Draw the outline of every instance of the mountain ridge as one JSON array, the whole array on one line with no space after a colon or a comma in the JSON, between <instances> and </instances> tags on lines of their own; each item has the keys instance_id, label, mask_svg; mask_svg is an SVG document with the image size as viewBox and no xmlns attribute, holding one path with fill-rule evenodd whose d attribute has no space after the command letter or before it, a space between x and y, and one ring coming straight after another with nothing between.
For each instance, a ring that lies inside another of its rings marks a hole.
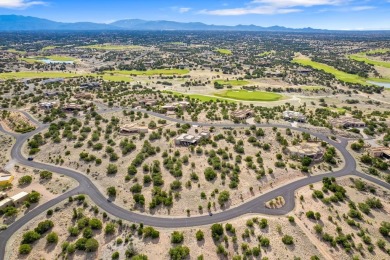
<instances>
[{"instance_id":1,"label":"mountain ridge","mask_svg":"<svg viewBox=\"0 0 390 260\"><path fill-rule=\"evenodd\" d=\"M161 20L155 21L150 21L139 19L128 19L120 20L110 23L77 22L73 23L58 22L46 19L29 16L11 15L0 15L0 31L45 31L54 30L62 31L69 30L75 31L102 30L127 30L152 31L161 30L172 31L177 30L200 31L236 31L281 32L330 32L336 30L314 29L309 27L305 28L289 28L281 26L276 26L264 27L251 24L252 25L244 25L240 24L235 26L207 24L199 22L181 22Z\"/></svg>"}]
</instances>

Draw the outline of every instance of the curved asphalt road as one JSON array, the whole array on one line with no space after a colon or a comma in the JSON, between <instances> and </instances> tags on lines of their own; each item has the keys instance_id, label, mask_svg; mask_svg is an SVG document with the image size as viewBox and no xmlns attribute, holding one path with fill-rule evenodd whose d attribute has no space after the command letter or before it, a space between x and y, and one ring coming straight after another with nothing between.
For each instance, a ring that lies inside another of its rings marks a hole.
<instances>
[{"instance_id":1,"label":"curved asphalt road","mask_svg":"<svg viewBox=\"0 0 390 260\"><path fill-rule=\"evenodd\" d=\"M201 216L187 217L165 217L145 215L129 211L114 204L107 201L106 197L101 193L90 179L81 173L74 170L53 165L46 164L34 161L27 161L22 152L22 147L25 142L34 135L46 129L48 125L41 124L35 120L29 113L22 112L38 126L35 131L21 135L8 133L0 125L0 131L11 135L15 137L16 141L11 151L11 157L19 163L27 166L43 170L47 170L73 178L79 182L79 186L42 205L29 211L20 219L11 225L4 231L0 232L0 259L4 259L6 243L10 237L32 219L51 208L68 197L78 194L85 194L89 196L93 202L103 210L121 219L156 227L176 228L206 225L224 221L241 216L248 213L258 213L270 215L284 215L294 209L295 205L295 201L294 194L296 190L307 185L321 181L323 177L340 177L348 175L354 175L377 184L385 188L390 189L390 184L384 182L365 174L356 171L356 161L346 149L347 139L341 138L340 142L336 142L321 133L312 132L306 129L301 129L279 124L254 124L258 127L268 127L289 128L293 130L308 133L332 145L341 153L344 158L345 164L344 168L338 171L304 178L275 189L236 207L217 213L212 216L205 214ZM165 116L151 111L141 110L132 110L143 112L167 120L180 123L188 123L192 125L223 127L248 127L251 125L243 124L216 124L210 123L188 122L178 119ZM283 196L286 203L281 209L269 209L265 207L265 203L278 196ZM120 109L108 109L101 113L107 113L115 111L120 111Z\"/></svg>"}]
</instances>

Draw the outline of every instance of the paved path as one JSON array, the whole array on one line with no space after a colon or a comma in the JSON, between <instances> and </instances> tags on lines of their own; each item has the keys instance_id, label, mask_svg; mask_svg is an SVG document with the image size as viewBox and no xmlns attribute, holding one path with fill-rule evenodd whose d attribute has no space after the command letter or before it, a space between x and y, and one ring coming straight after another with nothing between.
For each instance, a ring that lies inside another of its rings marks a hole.
<instances>
[{"instance_id":1,"label":"paved path","mask_svg":"<svg viewBox=\"0 0 390 260\"><path fill-rule=\"evenodd\" d=\"M51 171L60 174L73 178L78 181L79 186L40 206L34 209L0 233L0 259L4 259L6 244L9 238L32 219L51 208L68 197L81 193L89 196L93 202L103 210L116 217L121 219L156 227L177 228L207 225L228 220L239 217L248 213L258 213L270 215L284 215L294 209L295 205L294 193L298 189L313 183L320 182L324 176L333 177L340 177L350 175L354 175L372 182L390 190L390 184L365 174L356 171L356 162L352 155L347 151L346 147L348 140L341 137L339 142L331 140L325 135L305 129L295 128L287 125L277 124L255 124L255 126L264 128L268 127L289 128L293 130L308 133L332 145L340 152L344 159L345 163L344 167L340 170L334 172L313 176L298 180L275 189L235 207L210 216L206 212L203 216L185 217L165 217L139 214L122 208L107 200L105 196L101 193L90 179L81 173L71 169L39 162L35 161L28 161L22 153L22 147L25 142L34 135L43 131L48 128L48 125L41 124L31 117L28 117L34 120L38 127L35 131L25 134L11 134L17 139L11 151L11 158L21 164L38 169ZM188 123L194 125L237 128L238 127L250 127L250 124L222 124L191 122L186 122L179 119L168 117L151 111L130 109L130 110L143 112L167 120L180 123ZM282 208L276 209L269 209L265 207L265 203L278 196L283 196L286 203ZM104 113L120 111L120 107L111 109L105 109ZM0 132L7 133L0 125ZM25 112L26 116L29 114Z\"/></svg>"}]
</instances>

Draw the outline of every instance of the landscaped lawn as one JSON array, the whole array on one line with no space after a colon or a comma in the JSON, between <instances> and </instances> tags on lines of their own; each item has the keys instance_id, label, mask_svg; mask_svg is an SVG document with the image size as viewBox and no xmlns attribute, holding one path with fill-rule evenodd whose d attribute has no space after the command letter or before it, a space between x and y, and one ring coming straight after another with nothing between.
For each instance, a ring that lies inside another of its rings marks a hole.
<instances>
[{"instance_id":1,"label":"landscaped lawn","mask_svg":"<svg viewBox=\"0 0 390 260\"><path fill-rule=\"evenodd\" d=\"M215 95L220 97L233 99L237 100L252 101L276 101L280 100L283 96L279 94L275 93L267 92L256 91L238 90L229 90L220 93L216 93Z\"/></svg>"},{"instance_id":2,"label":"landscaped lawn","mask_svg":"<svg viewBox=\"0 0 390 260\"><path fill-rule=\"evenodd\" d=\"M300 59L296 58L292 61L294 62L304 66L309 66L315 69L322 70L326 72L327 73L333 74L339 80L351 83L356 83L364 85L369 85L366 81L366 79L361 77L357 75L351 74L338 70L335 68L331 66L322 63L311 61L313 60L307 59Z\"/></svg>"},{"instance_id":3,"label":"landscaped lawn","mask_svg":"<svg viewBox=\"0 0 390 260\"><path fill-rule=\"evenodd\" d=\"M79 48L95 49L102 50L124 50L135 49L142 48L142 46L132 45L101 45L97 44L95 45L91 45L76 47Z\"/></svg>"},{"instance_id":4,"label":"landscaped lawn","mask_svg":"<svg viewBox=\"0 0 390 260\"><path fill-rule=\"evenodd\" d=\"M155 70L140 71L134 70L128 71L122 70L110 71L106 71L106 73L120 74L125 75L145 75L150 76L163 74L161 75L179 75L188 74L190 71L186 69L157 69Z\"/></svg>"},{"instance_id":5,"label":"landscaped lawn","mask_svg":"<svg viewBox=\"0 0 390 260\"><path fill-rule=\"evenodd\" d=\"M217 82L221 85L225 85L238 86L242 86L246 85L250 83L249 81L241 80L218 80L214 81Z\"/></svg>"},{"instance_id":6,"label":"landscaped lawn","mask_svg":"<svg viewBox=\"0 0 390 260\"><path fill-rule=\"evenodd\" d=\"M232 55L232 51L227 49L217 49L216 51L220 53L221 54L228 55Z\"/></svg>"}]
</instances>

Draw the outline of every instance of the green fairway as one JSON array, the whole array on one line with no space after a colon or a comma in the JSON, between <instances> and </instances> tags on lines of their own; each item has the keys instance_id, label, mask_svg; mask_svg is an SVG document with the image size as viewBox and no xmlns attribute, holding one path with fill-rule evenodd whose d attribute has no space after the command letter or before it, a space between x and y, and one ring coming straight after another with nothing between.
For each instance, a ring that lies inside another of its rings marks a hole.
<instances>
[{"instance_id":1,"label":"green fairway","mask_svg":"<svg viewBox=\"0 0 390 260\"><path fill-rule=\"evenodd\" d=\"M368 54L383 54L389 52L390 52L390 48L387 48L383 49L377 49L371 50L367 52L364 53Z\"/></svg>"},{"instance_id":2,"label":"green fairway","mask_svg":"<svg viewBox=\"0 0 390 260\"><path fill-rule=\"evenodd\" d=\"M281 100L283 96L279 94L275 93L267 92L256 91L238 90L227 90L227 91L220 93L216 93L215 95L220 97L238 100L249 101L276 101Z\"/></svg>"},{"instance_id":3,"label":"green fairway","mask_svg":"<svg viewBox=\"0 0 390 260\"><path fill-rule=\"evenodd\" d=\"M123 75L113 75L106 74L102 75L103 79L107 81L122 82L120 81L127 82L131 82L134 80L131 77Z\"/></svg>"},{"instance_id":4,"label":"green fairway","mask_svg":"<svg viewBox=\"0 0 390 260\"><path fill-rule=\"evenodd\" d=\"M49 59L55 61L75 61L76 59L76 58L64 56L58 56L53 55L49 56L45 56L44 58Z\"/></svg>"},{"instance_id":5,"label":"green fairway","mask_svg":"<svg viewBox=\"0 0 390 260\"><path fill-rule=\"evenodd\" d=\"M13 53L23 54L21 55L26 54L26 51L20 51L13 49L9 49L6 51Z\"/></svg>"},{"instance_id":6,"label":"green fairway","mask_svg":"<svg viewBox=\"0 0 390 260\"><path fill-rule=\"evenodd\" d=\"M367 53L357 53L359 54L349 55L349 58L354 60L364 62L368 64L374 65L375 66L379 66L387 68L390 68L390 62L380 61L370 59L366 54Z\"/></svg>"},{"instance_id":7,"label":"green fairway","mask_svg":"<svg viewBox=\"0 0 390 260\"><path fill-rule=\"evenodd\" d=\"M122 82L120 81L128 82L132 82L133 80L131 77L122 75L113 75L107 74L101 75L90 73L92 74L77 74L73 73L57 72L11 72L9 73L0 73L0 79L6 80L9 79L18 79L41 78L68 78L86 76L92 76L96 77L100 76L104 79L102 80L117 82Z\"/></svg>"},{"instance_id":8,"label":"green fairway","mask_svg":"<svg viewBox=\"0 0 390 260\"><path fill-rule=\"evenodd\" d=\"M168 94L172 94L176 96L183 96L195 99L197 99L200 101L204 102L215 101L213 102L220 101L226 101L230 103L234 103L234 101L216 97L208 96L197 94L188 94L172 91L163 91L163 92Z\"/></svg>"},{"instance_id":9,"label":"green fairway","mask_svg":"<svg viewBox=\"0 0 390 260\"><path fill-rule=\"evenodd\" d=\"M132 45L101 45L97 44L95 45L91 45L76 47L79 48L89 49L106 50L129 50L142 48L142 46Z\"/></svg>"},{"instance_id":10,"label":"green fairway","mask_svg":"<svg viewBox=\"0 0 390 260\"><path fill-rule=\"evenodd\" d=\"M232 55L232 51L227 49L217 49L216 51L221 54L226 55Z\"/></svg>"},{"instance_id":11,"label":"green fairway","mask_svg":"<svg viewBox=\"0 0 390 260\"><path fill-rule=\"evenodd\" d=\"M163 74L161 75L179 75L188 74L190 71L186 69L157 69L155 70L140 71L134 70L128 71L122 70L110 71L106 71L106 73L120 74L123 75L143 75L150 76Z\"/></svg>"},{"instance_id":12,"label":"green fairway","mask_svg":"<svg viewBox=\"0 0 390 260\"><path fill-rule=\"evenodd\" d=\"M337 79L345 82L362 84L363 85L369 85L366 81L366 79L361 77L357 75L351 74L338 70L335 68L331 66L321 63L315 62L309 59L302 59L294 58L293 62L297 63L304 66L309 66L315 69L322 70L326 72L327 73L333 74Z\"/></svg>"},{"instance_id":13,"label":"green fairway","mask_svg":"<svg viewBox=\"0 0 390 260\"><path fill-rule=\"evenodd\" d=\"M11 79L15 79L34 78L67 78L76 77L87 76L87 74L77 74L73 73L57 72L9 72L7 73L0 73L0 79L5 79L3 80Z\"/></svg>"},{"instance_id":14,"label":"green fairway","mask_svg":"<svg viewBox=\"0 0 390 260\"><path fill-rule=\"evenodd\" d=\"M246 85L250 83L249 81L241 80L217 80L213 82L216 82L221 85L225 85L238 86L242 86Z\"/></svg>"}]
</instances>

